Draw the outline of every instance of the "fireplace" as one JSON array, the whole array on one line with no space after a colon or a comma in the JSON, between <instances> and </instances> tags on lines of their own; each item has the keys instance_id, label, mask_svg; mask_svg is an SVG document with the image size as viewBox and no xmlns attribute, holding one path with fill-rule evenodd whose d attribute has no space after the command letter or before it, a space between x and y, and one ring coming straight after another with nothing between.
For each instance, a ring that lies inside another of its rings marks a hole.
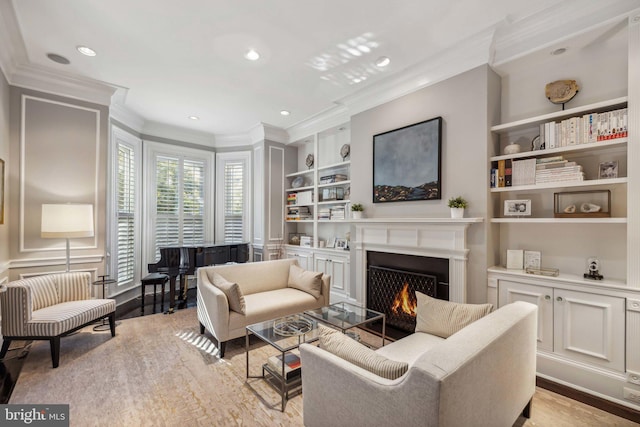
<instances>
[{"instance_id":1,"label":"fireplace","mask_svg":"<svg viewBox=\"0 0 640 427\"><path fill-rule=\"evenodd\" d=\"M437 298L448 299L448 260L441 258L367 251L367 299L366 304L367 308L384 313L386 317L386 322L390 335L399 337L415 331L416 319L415 311L416 303L416 291Z\"/></svg>"}]
</instances>

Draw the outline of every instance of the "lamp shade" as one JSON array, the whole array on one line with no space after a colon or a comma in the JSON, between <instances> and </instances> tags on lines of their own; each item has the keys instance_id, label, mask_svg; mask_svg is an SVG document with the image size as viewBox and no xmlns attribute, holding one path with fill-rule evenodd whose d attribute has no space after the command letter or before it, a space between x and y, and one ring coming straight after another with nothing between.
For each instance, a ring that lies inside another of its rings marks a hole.
<instances>
[{"instance_id":1,"label":"lamp shade","mask_svg":"<svg viewBox=\"0 0 640 427\"><path fill-rule=\"evenodd\" d=\"M94 228L93 205L89 204L42 204L41 238L69 238L94 237Z\"/></svg>"}]
</instances>

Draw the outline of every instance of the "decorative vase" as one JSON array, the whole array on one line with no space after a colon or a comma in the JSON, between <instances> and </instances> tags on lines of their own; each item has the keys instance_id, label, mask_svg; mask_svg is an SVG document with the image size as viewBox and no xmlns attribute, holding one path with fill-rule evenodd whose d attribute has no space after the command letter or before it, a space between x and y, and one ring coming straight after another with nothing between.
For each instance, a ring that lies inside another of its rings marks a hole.
<instances>
[{"instance_id":1,"label":"decorative vase","mask_svg":"<svg viewBox=\"0 0 640 427\"><path fill-rule=\"evenodd\" d=\"M464 208L450 208L451 210L451 218L463 218L464 216Z\"/></svg>"},{"instance_id":2,"label":"decorative vase","mask_svg":"<svg viewBox=\"0 0 640 427\"><path fill-rule=\"evenodd\" d=\"M363 214L363 212L361 211L352 211L352 219L361 219Z\"/></svg>"}]
</instances>

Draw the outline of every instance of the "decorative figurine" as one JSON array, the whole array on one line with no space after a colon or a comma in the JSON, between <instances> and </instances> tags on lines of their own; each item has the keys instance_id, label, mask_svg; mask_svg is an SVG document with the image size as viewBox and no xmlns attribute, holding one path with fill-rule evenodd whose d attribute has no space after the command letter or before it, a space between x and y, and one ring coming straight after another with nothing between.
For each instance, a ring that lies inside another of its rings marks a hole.
<instances>
[{"instance_id":1,"label":"decorative figurine","mask_svg":"<svg viewBox=\"0 0 640 427\"><path fill-rule=\"evenodd\" d=\"M588 265L588 272L584 274L584 278L588 279L597 280L603 280L603 276L599 273L599 267L600 267L598 258L593 257L591 257L587 259Z\"/></svg>"},{"instance_id":2,"label":"decorative figurine","mask_svg":"<svg viewBox=\"0 0 640 427\"><path fill-rule=\"evenodd\" d=\"M349 144L345 144L341 147L340 152L342 159L344 162L349 155L350 153L350 146Z\"/></svg>"},{"instance_id":3,"label":"decorative figurine","mask_svg":"<svg viewBox=\"0 0 640 427\"><path fill-rule=\"evenodd\" d=\"M314 163L314 158L313 154L309 154L306 158L306 166L310 169L313 167Z\"/></svg>"}]
</instances>

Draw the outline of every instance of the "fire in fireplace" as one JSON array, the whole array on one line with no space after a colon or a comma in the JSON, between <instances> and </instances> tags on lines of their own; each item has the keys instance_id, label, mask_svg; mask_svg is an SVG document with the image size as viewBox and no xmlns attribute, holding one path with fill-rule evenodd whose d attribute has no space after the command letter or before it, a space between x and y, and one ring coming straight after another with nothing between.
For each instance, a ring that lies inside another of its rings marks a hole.
<instances>
[{"instance_id":1,"label":"fire in fireplace","mask_svg":"<svg viewBox=\"0 0 640 427\"><path fill-rule=\"evenodd\" d=\"M368 308L384 313L386 317L387 331L398 338L414 332L416 323L416 291L437 298L448 300L448 260L444 259L400 254L392 254L376 252L368 252L367 285L366 303Z\"/></svg>"}]
</instances>

